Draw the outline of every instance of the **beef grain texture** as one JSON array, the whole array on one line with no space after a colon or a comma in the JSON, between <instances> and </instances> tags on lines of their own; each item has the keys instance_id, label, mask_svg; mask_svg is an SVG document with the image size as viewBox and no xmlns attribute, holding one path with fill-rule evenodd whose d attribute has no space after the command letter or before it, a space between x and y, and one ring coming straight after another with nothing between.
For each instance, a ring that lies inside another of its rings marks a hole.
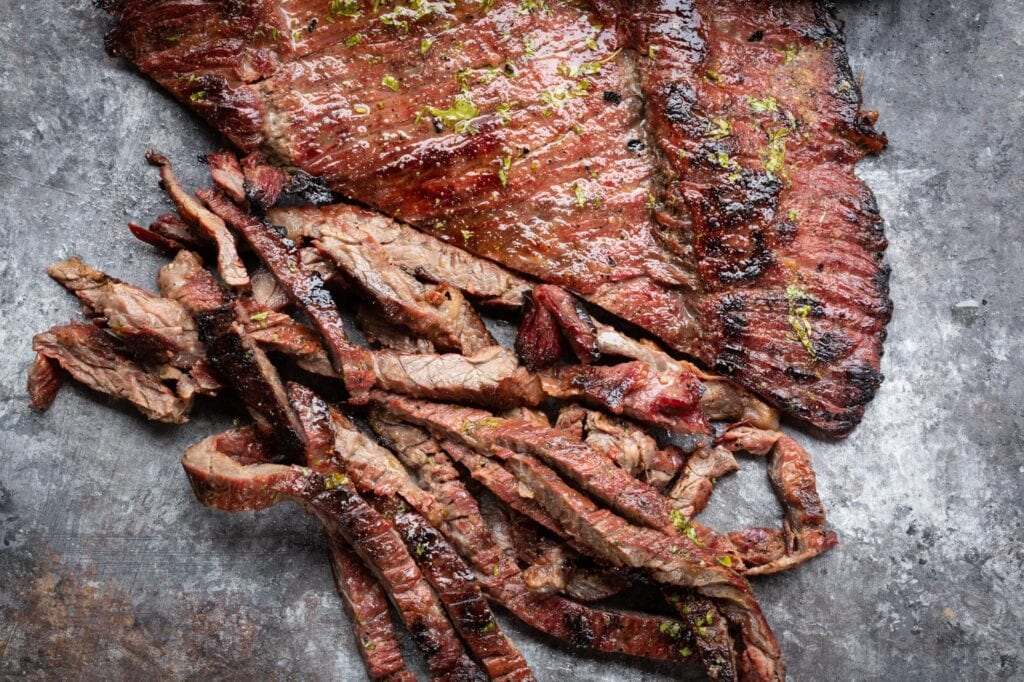
<instances>
[{"instance_id":1,"label":"beef grain texture","mask_svg":"<svg viewBox=\"0 0 1024 682\"><path fill-rule=\"evenodd\" d=\"M495 0L485 12L478 3L426 2L416 6L311 0L238 2L218 0L178 0L121 0L112 4L116 23L106 40L110 54L124 56L210 122L243 151L259 151L321 178L337 193L546 282L559 284L705 362L826 433L844 436L857 424L880 382L879 363L890 310L881 221L873 196L852 172L857 160L884 147L849 68L840 27L824 3L813 0L746 2L739 0L602 0L595 11L553 0L523 12L519 0Z\"/></svg>"}]
</instances>

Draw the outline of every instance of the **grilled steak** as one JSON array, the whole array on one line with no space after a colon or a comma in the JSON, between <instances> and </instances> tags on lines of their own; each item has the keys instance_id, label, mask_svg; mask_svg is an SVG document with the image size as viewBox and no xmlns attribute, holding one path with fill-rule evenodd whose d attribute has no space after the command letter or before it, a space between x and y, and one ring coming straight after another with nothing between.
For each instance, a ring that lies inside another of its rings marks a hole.
<instances>
[{"instance_id":1,"label":"grilled steak","mask_svg":"<svg viewBox=\"0 0 1024 682\"><path fill-rule=\"evenodd\" d=\"M881 344L889 314L880 220L872 195L853 173L855 161L885 145L873 128L874 114L863 112L837 23L817 0L752 4L738 0L601 2L601 16L574 3L548 2L521 11L519 0L499 0L482 7L445 1L393 7L361 2L291 2L286 11L274 0L242 4L219 0L196 0L182 13L179 0L120 0L111 4L117 21L106 42L110 53L127 57L246 151L258 150L324 179L336 192L520 271L563 286L659 336L676 349L692 354L830 434L843 435L853 428L878 385Z\"/></svg>"},{"instance_id":2,"label":"grilled steak","mask_svg":"<svg viewBox=\"0 0 1024 682\"><path fill-rule=\"evenodd\" d=\"M55 327L33 337L33 349L36 353L58 364L77 381L101 393L129 401L151 420L172 423L185 423L192 401L181 398L163 384L158 377L119 352L112 338L93 324L73 323ZM45 403L56 389L46 388L51 380L49 373L36 367L30 377L30 393L41 396L40 401Z\"/></svg>"},{"instance_id":3,"label":"grilled steak","mask_svg":"<svg viewBox=\"0 0 1024 682\"><path fill-rule=\"evenodd\" d=\"M456 682L485 679L477 666L468 658L434 594L406 550L403 542L389 522L362 499L344 475L321 476L308 469L263 463L249 464L237 461L220 449L217 436L211 436L186 450L183 465L197 497L204 505L227 511L241 511L265 508L286 499L296 501L320 520L330 533L343 537L360 555L386 590L417 644L425 655L432 673L440 679Z\"/></svg>"},{"instance_id":4,"label":"grilled steak","mask_svg":"<svg viewBox=\"0 0 1024 682\"><path fill-rule=\"evenodd\" d=\"M27 386L30 399L30 407L37 410L46 410L52 405L63 382L63 377L60 372L59 365L45 355L37 353L28 372Z\"/></svg>"}]
</instances>

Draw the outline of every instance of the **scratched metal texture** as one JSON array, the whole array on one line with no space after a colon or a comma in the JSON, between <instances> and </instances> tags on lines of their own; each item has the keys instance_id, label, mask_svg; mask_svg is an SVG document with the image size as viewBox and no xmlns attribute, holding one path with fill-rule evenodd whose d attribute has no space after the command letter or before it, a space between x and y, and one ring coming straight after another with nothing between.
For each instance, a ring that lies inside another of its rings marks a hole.
<instances>
[{"instance_id":1,"label":"scratched metal texture","mask_svg":"<svg viewBox=\"0 0 1024 682\"><path fill-rule=\"evenodd\" d=\"M363 673L344 614L334 594L319 528L296 509L284 507L249 515L227 515L202 508L193 500L178 461L185 446L231 422L231 405L201 404L191 424L178 428L151 425L130 410L69 385L47 414L29 412L24 384L31 334L78 315L74 302L44 275L47 264L73 254L125 280L152 287L161 258L128 235L126 221L151 219L169 207L141 156L156 147L175 159L191 187L205 180L195 156L218 146L216 136L153 85L101 50L106 17L85 0L62 3L4 0L0 10L0 679L362 679ZM887 219L895 312L883 365L887 380L856 433L836 444L799 436L814 454L821 491L842 544L798 571L756 581L755 589L780 639L792 680L987 680L1024 678L1024 581L1022 577L1024 355L1024 135L1024 2L841 2L854 70L863 72L865 97L893 142L885 154L860 165ZM508 625L541 680L668 680L673 671L607 658L574 655L513 624ZM774 520L777 511L766 489L763 464L746 462L744 472L721 483L708 517L721 529Z\"/></svg>"}]
</instances>

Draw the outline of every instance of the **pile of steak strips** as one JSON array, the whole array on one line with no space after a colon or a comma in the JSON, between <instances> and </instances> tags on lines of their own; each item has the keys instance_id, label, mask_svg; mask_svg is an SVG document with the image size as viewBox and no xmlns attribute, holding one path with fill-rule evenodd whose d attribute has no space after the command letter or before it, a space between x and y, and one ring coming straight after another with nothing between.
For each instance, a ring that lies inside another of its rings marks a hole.
<instances>
[{"instance_id":1,"label":"pile of steak strips","mask_svg":"<svg viewBox=\"0 0 1024 682\"><path fill-rule=\"evenodd\" d=\"M80 300L87 318L36 335L29 384L33 408L51 405L65 376L133 404L150 419L182 424L197 400L238 400L252 421L189 447L182 462L196 496L204 505L229 511L256 510L290 499L323 522L336 582L372 680L414 680L397 644L395 614L418 645L433 679L530 680L535 676L491 613L494 604L569 647L678 663L715 680L783 680L782 653L746 579L791 568L833 547L808 453L778 428L780 411L831 437L848 434L877 388L885 325L890 315L881 221L870 190L853 174L856 161L885 147L847 64L840 25L820 2L715 0L115 0L107 50L128 59L221 131L237 150L209 154L210 188L187 191L164 156L148 154L177 210L131 231L170 258L158 275L159 295L119 280L73 258L53 265L48 273ZM735 452L768 458L770 483L785 513L780 527L719 533L697 522L718 478L736 470ZM519 323L513 351L491 336L501 318ZM646 605L644 612L613 609L608 602Z\"/></svg>"}]
</instances>

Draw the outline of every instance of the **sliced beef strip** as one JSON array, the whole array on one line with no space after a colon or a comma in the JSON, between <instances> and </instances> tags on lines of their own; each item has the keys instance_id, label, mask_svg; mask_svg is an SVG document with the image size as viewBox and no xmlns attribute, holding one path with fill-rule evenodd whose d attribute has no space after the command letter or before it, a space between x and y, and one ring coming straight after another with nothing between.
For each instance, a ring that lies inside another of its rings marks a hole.
<instances>
[{"instance_id":1,"label":"sliced beef strip","mask_svg":"<svg viewBox=\"0 0 1024 682\"><path fill-rule=\"evenodd\" d=\"M509 457L508 464L517 477L532 488L538 499L572 537L599 553L614 565L648 569L655 580L664 584L695 589L699 593L712 599L740 635L738 657L742 669L754 671L747 679L778 680L784 679L784 670L778 645L745 579L722 564L717 557L700 543L680 536L672 537L655 530L632 525L607 510L599 509L593 502L564 483L555 472L532 458L516 454Z\"/></svg>"},{"instance_id":2,"label":"sliced beef strip","mask_svg":"<svg viewBox=\"0 0 1024 682\"><path fill-rule=\"evenodd\" d=\"M693 364L674 358L651 341L635 339L607 325L596 323L598 349L604 356L623 357L643 362L652 367L656 372L671 376L695 376L701 381L702 391L700 399L702 409L708 419L718 421L741 421L760 428L775 429L778 425L778 412L745 389L726 378L704 372Z\"/></svg>"},{"instance_id":3,"label":"sliced beef strip","mask_svg":"<svg viewBox=\"0 0 1024 682\"><path fill-rule=\"evenodd\" d=\"M224 292L216 281L204 267L202 258L192 251L183 250L177 253L172 262L162 267L158 274L157 281L162 296L179 302L189 311L193 313L206 310L213 310L223 304Z\"/></svg>"},{"instance_id":4,"label":"sliced beef strip","mask_svg":"<svg viewBox=\"0 0 1024 682\"><path fill-rule=\"evenodd\" d=\"M342 474L322 476L307 468L272 464L242 464L218 449L217 436L212 436L186 450L183 465L197 497L204 505L226 511L239 511L261 509L285 500L295 501L324 524L329 534L343 538L361 557L387 592L413 638L426 657L431 671L437 679L466 681L487 679L466 654L434 593L408 553L400 536L387 520L361 498L349 480Z\"/></svg>"},{"instance_id":5,"label":"sliced beef strip","mask_svg":"<svg viewBox=\"0 0 1024 682\"><path fill-rule=\"evenodd\" d=\"M736 645L728 630L728 624L713 601L694 592L667 588L663 590L667 600L679 616L684 626L679 632L672 633L679 641L680 645L693 652L701 662L709 680L737 680Z\"/></svg>"},{"instance_id":6,"label":"sliced beef strip","mask_svg":"<svg viewBox=\"0 0 1024 682\"><path fill-rule=\"evenodd\" d=\"M367 352L353 345L349 340L334 302L319 276L309 271L301 261L295 245L268 226L242 211L220 192L200 191L198 195L215 213L243 236L292 299L312 321L323 338L335 370L342 377L353 401L360 402L365 392L374 382Z\"/></svg>"},{"instance_id":7,"label":"sliced beef strip","mask_svg":"<svg viewBox=\"0 0 1024 682\"><path fill-rule=\"evenodd\" d=\"M452 440L472 448L483 454L501 456L499 449L519 450L538 457L553 466L589 493L638 523L673 533L668 502L656 490L609 463L607 458L567 434L523 420L502 419L482 410L431 403L375 392L370 399L373 403L402 416L404 420L423 426L440 438Z\"/></svg>"},{"instance_id":8,"label":"sliced beef strip","mask_svg":"<svg viewBox=\"0 0 1024 682\"><path fill-rule=\"evenodd\" d=\"M352 623L358 647L363 658L367 674L371 680L385 682L415 682L415 677L404 662L391 618L386 593L357 554L337 538L329 537L328 544L336 587Z\"/></svg>"},{"instance_id":9,"label":"sliced beef strip","mask_svg":"<svg viewBox=\"0 0 1024 682\"><path fill-rule=\"evenodd\" d=\"M473 567L489 595L526 624L573 647L609 653L619 653L659 660L690 662L665 630L673 621L645 614L594 609L556 595L542 597L533 593L525 583L510 544L507 549L484 521L481 508L476 499L466 488L445 453L432 438L420 428L403 423L384 411L373 409L370 422L393 448L405 465L445 511L443 521L438 527Z\"/></svg>"},{"instance_id":10,"label":"sliced beef strip","mask_svg":"<svg viewBox=\"0 0 1024 682\"><path fill-rule=\"evenodd\" d=\"M469 569L438 531L407 507L397 491L388 495L377 495L379 477L360 466L347 467L348 452L336 452L335 445L341 443L358 445L358 439L337 439L330 410L326 403L307 388L293 384L289 392L311 445L307 449L307 458L315 471L334 474L348 473L356 487L381 514L388 519L403 539L409 552L435 589L454 626L471 653L493 680L534 680L533 676L521 655L499 626ZM339 417L334 418L345 431L355 431Z\"/></svg>"},{"instance_id":11,"label":"sliced beef strip","mask_svg":"<svg viewBox=\"0 0 1024 682\"><path fill-rule=\"evenodd\" d=\"M204 352L195 323L182 304L172 299L161 297L111 277L82 263L77 257L56 263L48 268L48 274L70 291L81 301L89 316L102 319L106 327L144 357L159 362L164 362L183 369L189 369L202 359Z\"/></svg>"},{"instance_id":12,"label":"sliced beef strip","mask_svg":"<svg viewBox=\"0 0 1024 682\"><path fill-rule=\"evenodd\" d=\"M702 387L696 376L689 373L670 374L656 371L648 363L634 361L611 365L575 365L553 368L540 374L546 395L567 400L577 399L645 424L663 428L679 435L709 434L711 429L700 403Z\"/></svg>"},{"instance_id":13,"label":"sliced beef strip","mask_svg":"<svg viewBox=\"0 0 1024 682\"><path fill-rule=\"evenodd\" d=\"M209 154L205 158L210 170L211 177L216 186L226 193L235 202L241 204L246 200L245 176L242 167L234 153L229 150L223 150Z\"/></svg>"},{"instance_id":14,"label":"sliced beef strip","mask_svg":"<svg viewBox=\"0 0 1024 682\"><path fill-rule=\"evenodd\" d=\"M269 164L261 154L254 152L243 157L240 164L243 174L243 187L245 196L258 211L265 211L276 204L290 181L287 171Z\"/></svg>"},{"instance_id":15,"label":"sliced beef strip","mask_svg":"<svg viewBox=\"0 0 1024 682\"><path fill-rule=\"evenodd\" d=\"M600 352L597 345L596 330L593 320L579 301L563 288L552 285L538 285L533 290L532 294L535 301L549 310L579 361L586 365L600 360Z\"/></svg>"},{"instance_id":16,"label":"sliced beef strip","mask_svg":"<svg viewBox=\"0 0 1024 682\"><path fill-rule=\"evenodd\" d=\"M390 322L371 305L358 305L356 313L356 323L369 344L375 347L402 352L421 353L431 353L435 352L434 344L425 338L414 335Z\"/></svg>"},{"instance_id":17,"label":"sliced beef strip","mask_svg":"<svg viewBox=\"0 0 1024 682\"><path fill-rule=\"evenodd\" d=\"M530 287L529 283L496 263L483 259L444 241L377 213L346 204L335 204L317 209L305 207L273 209L267 213L274 223L285 227L292 238L304 237L317 238L325 228L332 228L341 225L351 225L368 235L384 250L391 262L418 278L435 283L447 283L477 300L490 306L511 308L520 306Z\"/></svg>"},{"instance_id":18,"label":"sliced beef strip","mask_svg":"<svg viewBox=\"0 0 1024 682\"><path fill-rule=\"evenodd\" d=\"M174 202L182 218L194 226L208 239L216 245L218 271L225 284L235 288L243 288L249 286L249 277L238 253L234 238L221 218L210 212L184 190L166 157L151 151L147 156L147 160L152 164L159 167L163 186Z\"/></svg>"},{"instance_id":19,"label":"sliced beef strip","mask_svg":"<svg viewBox=\"0 0 1024 682\"><path fill-rule=\"evenodd\" d=\"M791 437L779 432L763 430L745 426L738 426L726 432L719 441L733 451L744 451L754 455L769 455L769 477L776 495L785 511L784 532L786 553L776 560L750 569L747 575L764 575L791 568L834 547L837 543L836 534L826 528L825 510L817 490L813 464L807 451Z\"/></svg>"},{"instance_id":20,"label":"sliced beef strip","mask_svg":"<svg viewBox=\"0 0 1024 682\"><path fill-rule=\"evenodd\" d=\"M119 352L110 336L92 324L73 323L52 328L33 337L33 349L36 353L58 364L78 382L107 395L129 401L151 420L178 424L185 423L193 402L176 396L158 377Z\"/></svg>"},{"instance_id":21,"label":"sliced beef strip","mask_svg":"<svg viewBox=\"0 0 1024 682\"><path fill-rule=\"evenodd\" d=\"M660 490L664 489L676 478L682 463L675 448L660 449L655 440L636 425L625 420L574 405L561 409L556 427L564 430L579 429L579 437L593 449L603 454L625 470Z\"/></svg>"},{"instance_id":22,"label":"sliced beef strip","mask_svg":"<svg viewBox=\"0 0 1024 682\"><path fill-rule=\"evenodd\" d=\"M731 452L725 447L701 445L687 459L682 475L668 493L668 497L673 500L673 506L682 513L685 518L690 519L700 513L706 506L710 498L715 480L738 470L739 468Z\"/></svg>"},{"instance_id":23,"label":"sliced beef strip","mask_svg":"<svg viewBox=\"0 0 1024 682\"><path fill-rule=\"evenodd\" d=\"M308 372L322 376L337 378L328 355L321 344L320 337L314 330L300 323L285 313L275 312L258 306L254 304L245 306L246 313L243 319L246 332L265 350L278 352L291 358L301 368Z\"/></svg>"},{"instance_id":24,"label":"sliced beef strip","mask_svg":"<svg viewBox=\"0 0 1024 682\"><path fill-rule=\"evenodd\" d=\"M29 369L27 385L30 401L29 406L33 409L44 411L48 409L53 403L63 382L63 377L60 371L60 365L45 355L37 352Z\"/></svg>"},{"instance_id":25,"label":"sliced beef strip","mask_svg":"<svg viewBox=\"0 0 1024 682\"><path fill-rule=\"evenodd\" d=\"M202 251L207 248L208 244L194 229L184 222L177 213L166 213L158 217L148 228L141 228L164 240L173 244L172 251L184 248L196 251Z\"/></svg>"},{"instance_id":26,"label":"sliced beef strip","mask_svg":"<svg viewBox=\"0 0 1024 682\"><path fill-rule=\"evenodd\" d=\"M290 301L288 294L266 267L260 266L251 274L251 292L253 301L262 308L274 311L281 311L289 305Z\"/></svg>"},{"instance_id":27,"label":"sliced beef strip","mask_svg":"<svg viewBox=\"0 0 1024 682\"><path fill-rule=\"evenodd\" d=\"M324 226L313 243L320 252L331 259L347 276L372 298L377 308L385 318L408 329L432 342L436 349L470 354L496 344L482 321L459 291L447 284L431 285L423 284L392 262L381 246L369 235L350 223L340 221L330 226Z\"/></svg>"},{"instance_id":28,"label":"sliced beef strip","mask_svg":"<svg viewBox=\"0 0 1024 682\"><path fill-rule=\"evenodd\" d=\"M515 341L515 349L525 366L532 371L538 371L556 364L565 354L563 338L554 316L548 308L538 303L531 293L526 293L525 303Z\"/></svg>"}]
</instances>

